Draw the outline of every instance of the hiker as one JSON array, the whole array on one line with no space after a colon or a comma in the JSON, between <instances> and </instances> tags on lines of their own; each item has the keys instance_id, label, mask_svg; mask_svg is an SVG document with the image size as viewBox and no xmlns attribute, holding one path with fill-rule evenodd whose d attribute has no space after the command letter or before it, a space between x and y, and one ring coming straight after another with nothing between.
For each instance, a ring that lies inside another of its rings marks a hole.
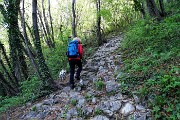
<instances>
[{"instance_id":1,"label":"hiker","mask_svg":"<svg viewBox=\"0 0 180 120\"><path fill-rule=\"evenodd\" d=\"M70 69L70 77L69 84L72 90L73 88L74 90L75 85L74 84L74 79L75 67L77 66L78 68L76 72L75 78L78 80L80 80L80 74L82 70L82 61L81 61L83 53L83 49L80 38L76 37L71 41L70 42L68 46L68 50L67 53Z\"/></svg>"}]
</instances>

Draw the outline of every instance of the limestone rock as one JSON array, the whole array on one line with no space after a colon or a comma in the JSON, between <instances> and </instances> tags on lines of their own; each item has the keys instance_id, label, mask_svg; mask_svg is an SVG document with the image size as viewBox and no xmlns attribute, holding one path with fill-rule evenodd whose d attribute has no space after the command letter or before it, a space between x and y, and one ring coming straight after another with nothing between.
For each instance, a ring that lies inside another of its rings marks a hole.
<instances>
[{"instance_id":1,"label":"limestone rock","mask_svg":"<svg viewBox=\"0 0 180 120\"><path fill-rule=\"evenodd\" d=\"M107 81L106 84L106 91L109 92L118 91L120 85L116 82L114 81Z\"/></svg>"},{"instance_id":2,"label":"limestone rock","mask_svg":"<svg viewBox=\"0 0 180 120\"><path fill-rule=\"evenodd\" d=\"M125 105L121 110L121 114L123 114L123 116L126 116L130 114L130 113L135 111L135 107L131 104L130 103L126 103Z\"/></svg>"},{"instance_id":3,"label":"limestone rock","mask_svg":"<svg viewBox=\"0 0 180 120\"><path fill-rule=\"evenodd\" d=\"M99 115L97 116L90 120L110 120L106 117L101 115Z\"/></svg>"}]
</instances>

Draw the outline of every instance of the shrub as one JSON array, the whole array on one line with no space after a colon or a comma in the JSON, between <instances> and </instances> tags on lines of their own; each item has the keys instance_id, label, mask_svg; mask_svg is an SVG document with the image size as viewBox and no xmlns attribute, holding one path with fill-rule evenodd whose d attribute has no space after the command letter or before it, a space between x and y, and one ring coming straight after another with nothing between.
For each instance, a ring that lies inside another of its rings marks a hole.
<instances>
[{"instance_id":1,"label":"shrub","mask_svg":"<svg viewBox=\"0 0 180 120\"><path fill-rule=\"evenodd\" d=\"M68 60L66 55L67 47L68 43L64 41L64 42L62 41L60 41L56 43L56 47L55 48L50 50L49 48L44 48L44 54L46 61L47 64L50 70L48 71L50 71L53 78L56 79L57 79L59 72L61 69L65 69L69 70L68 67Z\"/></svg>"},{"instance_id":2,"label":"shrub","mask_svg":"<svg viewBox=\"0 0 180 120\"><path fill-rule=\"evenodd\" d=\"M140 21L136 24L130 28L126 35L121 47L122 55L123 60L125 65L122 69L122 71L128 73L123 76L123 78L119 78L119 80L123 85L127 85L129 89L137 91L141 97L148 98L150 104L147 104L152 108L155 119L160 119L164 118L169 119L180 119L179 111L180 112L179 102L178 104L180 94L179 90L180 86L179 77L179 70L180 72L179 66L180 58L179 60L180 54L179 56L180 50L180 40L179 36L180 30L180 23L179 25L180 14L178 13L166 18L162 21L160 23L146 20Z\"/></svg>"},{"instance_id":3,"label":"shrub","mask_svg":"<svg viewBox=\"0 0 180 120\"><path fill-rule=\"evenodd\" d=\"M40 81L37 77L33 77L29 80L23 81L21 84L21 92L22 90L21 97L23 98L24 102L31 100L31 101L43 95L44 94L42 81Z\"/></svg>"},{"instance_id":4,"label":"shrub","mask_svg":"<svg viewBox=\"0 0 180 120\"><path fill-rule=\"evenodd\" d=\"M22 93L17 96L11 97L0 97L1 101L0 102L0 112L6 111L9 108L15 106L21 105L28 101L32 101L44 94L42 83L43 82L37 79L39 78L33 77L29 80L28 80L21 82L21 89Z\"/></svg>"}]
</instances>

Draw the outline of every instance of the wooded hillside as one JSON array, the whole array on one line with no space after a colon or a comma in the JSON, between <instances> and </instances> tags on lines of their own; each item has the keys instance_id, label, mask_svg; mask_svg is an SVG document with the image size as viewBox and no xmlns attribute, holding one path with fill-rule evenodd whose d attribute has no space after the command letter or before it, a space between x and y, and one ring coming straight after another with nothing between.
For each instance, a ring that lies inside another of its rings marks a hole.
<instances>
[{"instance_id":1,"label":"wooded hillside","mask_svg":"<svg viewBox=\"0 0 180 120\"><path fill-rule=\"evenodd\" d=\"M58 89L57 83L58 74L61 69L69 70L66 54L67 47L69 40L75 37L81 37L85 50L83 62L86 62L87 57L93 54L94 50L105 42L113 33L118 34L123 31L125 38L121 43L122 45L118 52L122 53L124 66L120 69L124 74L118 79L122 86L124 92L130 89L137 92L144 102L145 100L153 110L154 119L180 119L179 88L180 88L179 71L179 57L180 19L180 12L179 8L180 4L179 0L91 0L38 0L0 0L0 33L1 31L0 43L0 111L6 111L9 107L20 105L29 101L33 101L40 97L48 94Z\"/></svg>"}]
</instances>

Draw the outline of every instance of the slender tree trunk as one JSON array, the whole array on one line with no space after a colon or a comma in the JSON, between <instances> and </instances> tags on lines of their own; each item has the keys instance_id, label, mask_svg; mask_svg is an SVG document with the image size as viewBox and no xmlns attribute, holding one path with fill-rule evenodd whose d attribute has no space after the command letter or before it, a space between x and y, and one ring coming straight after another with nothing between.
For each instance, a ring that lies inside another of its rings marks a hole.
<instances>
[{"instance_id":1,"label":"slender tree trunk","mask_svg":"<svg viewBox=\"0 0 180 120\"><path fill-rule=\"evenodd\" d=\"M145 13L146 15L144 7L144 1L134 0L133 0L134 2L134 6L136 11L140 11L141 13L143 18L145 18Z\"/></svg>"},{"instance_id":2,"label":"slender tree trunk","mask_svg":"<svg viewBox=\"0 0 180 120\"><path fill-rule=\"evenodd\" d=\"M20 68L21 68L21 72L23 75L25 79L28 79L28 68L25 60L25 57L23 52L23 47L25 47L22 45L22 42L21 42L21 45L18 46L22 48L19 48L18 52L19 60L20 60ZM19 37L21 33L20 33L20 31L19 31ZM19 38L20 39L20 37ZM19 29L18 29L19 30Z\"/></svg>"},{"instance_id":3,"label":"slender tree trunk","mask_svg":"<svg viewBox=\"0 0 180 120\"><path fill-rule=\"evenodd\" d=\"M51 8L50 4L51 4L50 0L48 0L48 8L50 20L51 29L51 33L52 45L54 49L55 45L54 36L53 24L53 20L51 14Z\"/></svg>"},{"instance_id":4,"label":"slender tree trunk","mask_svg":"<svg viewBox=\"0 0 180 120\"><path fill-rule=\"evenodd\" d=\"M8 95L12 96L17 95L18 91L15 90L13 86L6 81L2 73L0 71L0 82L3 86L4 90L5 88L6 95ZM2 86L1 85L1 87L2 87Z\"/></svg>"},{"instance_id":5,"label":"slender tree trunk","mask_svg":"<svg viewBox=\"0 0 180 120\"><path fill-rule=\"evenodd\" d=\"M47 44L48 42L47 41L47 37L45 35L44 30L42 24L42 23L39 17L39 13L37 13L38 17L38 21L39 29L41 30L38 30L42 32L39 33L42 39L42 44L46 44L50 49L51 47Z\"/></svg>"},{"instance_id":6,"label":"slender tree trunk","mask_svg":"<svg viewBox=\"0 0 180 120\"><path fill-rule=\"evenodd\" d=\"M10 83L11 81L13 85L17 87L16 85L17 85L13 80L11 76L5 66L1 58L0 59L0 63L2 67L2 68L6 75Z\"/></svg>"},{"instance_id":7,"label":"slender tree trunk","mask_svg":"<svg viewBox=\"0 0 180 120\"><path fill-rule=\"evenodd\" d=\"M0 82L0 87L1 85L0 90L0 95L4 97L5 96L7 95L5 91L4 84L3 86L2 82Z\"/></svg>"},{"instance_id":8,"label":"slender tree trunk","mask_svg":"<svg viewBox=\"0 0 180 120\"><path fill-rule=\"evenodd\" d=\"M30 49L28 44L29 42L27 41L29 41L26 30L25 19L24 15L25 13L24 4L24 0L22 0L22 8L20 16L21 14L21 23L23 31L24 38L23 36L24 40L23 38L25 44L28 55L32 65L34 67L38 77L40 80L41 77L38 66L37 65L32 53Z\"/></svg>"},{"instance_id":9,"label":"slender tree trunk","mask_svg":"<svg viewBox=\"0 0 180 120\"><path fill-rule=\"evenodd\" d=\"M150 16L157 19L157 20L161 20L161 16L159 10L158 10L154 0L146 0L147 6Z\"/></svg>"},{"instance_id":10,"label":"slender tree trunk","mask_svg":"<svg viewBox=\"0 0 180 120\"><path fill-rule=\"evenodd\" d=\"M159 0L159 4L161 12L161 16L164 17L165 16L165 12L163 0Z\"/></svg>"},{"instance_id":11,"label":"slender tree trunk","mask_svg":"<svg viewBox=\"0 0 180 120\"><path fill-rule=\"evenodd\" d=\"M59 30L60 37L63 42L63 30L62 32L63 25L60 25ZM59 35L58 34L58 36L59 36Z\"/></svg>"},{"instance_id":12,"label":"slender tree trunk","mask_svg":"<svg viewBox=\"0 0 180 120\"><path fill-rule=\"evenodd\" d=\"M27 22L25 22L25 27L26 25L28 32L29 30L30 36L30 38L33 38L31 40L34 42L33 40L35 40L35 36L34 36L32 28L29 26ZM28 41L28 45L32 48L33 48L31 43L29 42L31 41ZM34 51L33 53L35 53Z\"/></svg>"},{"instance_id":13,"label":"slender tree trunk","mask_svg":"<svg viewBox=\"0 0 180 120\"><path fill-rule=\"evenodd\" d=\"M17 39L19 39L19 43L17 42L18 43L16 47L18 48L18 56L20 61L18 62L20 62L20 66L21 72L26 80L28 77L28 68L26 63L25 58L23 51L23 47L24 47L22 42L20 38L20 34L21 34L18 24L18 17L15 18L17 18L16 23L17 21L17 30L18 34L17 35ZM20 9L20 0L15 0L17 1L16 4L15 9L17 12L17 17L19 15L18 12Z\"/></svg>"},{"instance_id":14,"label":"slender tree trunk","mask_svg":"<svg viewBox=\"0 0 180 120\"><path fill-rule=\"evenodd\" d=\"M96 1L97 17L97 32L96 36L98 41L98 45L101 45L102 44L102 40L101 29L101 12L100 14L101 8L101 1L99 0Z\"/></svg>"},{"instance_id":15,"label":"slender tree trunk","mask_svg":"<svg viewBox=\"0 0 180 120\"><path fill-rule=\"evenodd\" d=\"M144 6L144 2L142 1L140 10L142 14L142 17L145 18L146 14Z\"/></svg>"},{"instance_id":16,"label":"slender tree trunk","mask_svg":"<svg viewBox=\"0 0 180 120\"><path fill-rule=\"evenodd\" d=\"M45 14L44 1L45 0L42 0L42 6L43 16L46 28L48 37L48 44L49 44L52 49L53 47L53 43L52 42L51 35L48 22L47 18Z\"/></svg>"},{"instance_id":17,"label":"slender tree trunk","mask_svg":"<svg viewBox=\"0 0 180 120\"><path fill-rule=\"evenodd\" d=\"M13 81L15 84L13 85L18 85L18 81L12 68L9 60L6 54L5 48L4 47L2 43L0 41L0 47L2 51L2 53L4 57L9 68L13 77Z\"/></svg>"},{"instance_id":18,"label":"slender tree trunk","mask_svg":"<svg viewBox=\"0 0 180 120\"><path fill-rule=\"evenodd\" d=\"M41 72L43 78L42 79L44 83L45 89L47 89L54 90L58 88L55 85L51 76L48 68L45 62L45 60L42 52L40 39L38 30L37 17L37 0L32 0L32 15L33 27L35 38L35 44L34 42L37 51L38 63L40 68L40 72Z\"/></svg>"},{"instance_id":19,"label":"slender tree trunk","mask_svg":"<svg viewBox=\"0 0 180 120\"><path fill-rule=\"evenodd\" d=\"M28 32L29 30L30 36L31 39L28 41L28 45L34 58L36 58L37 54L34 48L33 47L33 46L30 41L33 41L34 43L35 37L32 29L27 23L26 21L25 23L25 27L26 25Z\"/></svg>"},{"instance_id":20,"label":"slender tree trunk","mask_svg":"<svg viewBox=\"0 0 180 120\"><path fill-rule=\"evenodd\" d=\"M30 51L34 58L36 57L36 54L34 48L33 48L31 43L30 43L29 39L28 39L27 43ZM22 51L25 53L26 56L28 56L28 53L25 47L27 46L23 46L22 50L23 49ZM21 41L22 39L24 44L25 44L25 40L23 39L25 39L23 34L21 32L20 35Z\"/></svg>"},{"instance_id":21,"label":"slender tree trunk","mask_svg":"<svg viewBox=\"0 0 180 120\"><path fill-rule=\"evenodd\" d=\"M48 35L44 24L42 18L41 13L38 9L38 16L40 17L38 17L40 21L42 27L45 37L45 41L49 48L51 48L51 44L50 44Z\"/></svg>"},{"instance_id":22,"label":"slender tree trunk","mask_svg":"<svg viewBox=\"0 0 180 120\"><path fill-rule=\"evenodd\" d=\"M75 8L75 4L76 0L72 0L72 35L73 37L77 37L76 28L76 19Z\"/></svg>"}]
</instances>

